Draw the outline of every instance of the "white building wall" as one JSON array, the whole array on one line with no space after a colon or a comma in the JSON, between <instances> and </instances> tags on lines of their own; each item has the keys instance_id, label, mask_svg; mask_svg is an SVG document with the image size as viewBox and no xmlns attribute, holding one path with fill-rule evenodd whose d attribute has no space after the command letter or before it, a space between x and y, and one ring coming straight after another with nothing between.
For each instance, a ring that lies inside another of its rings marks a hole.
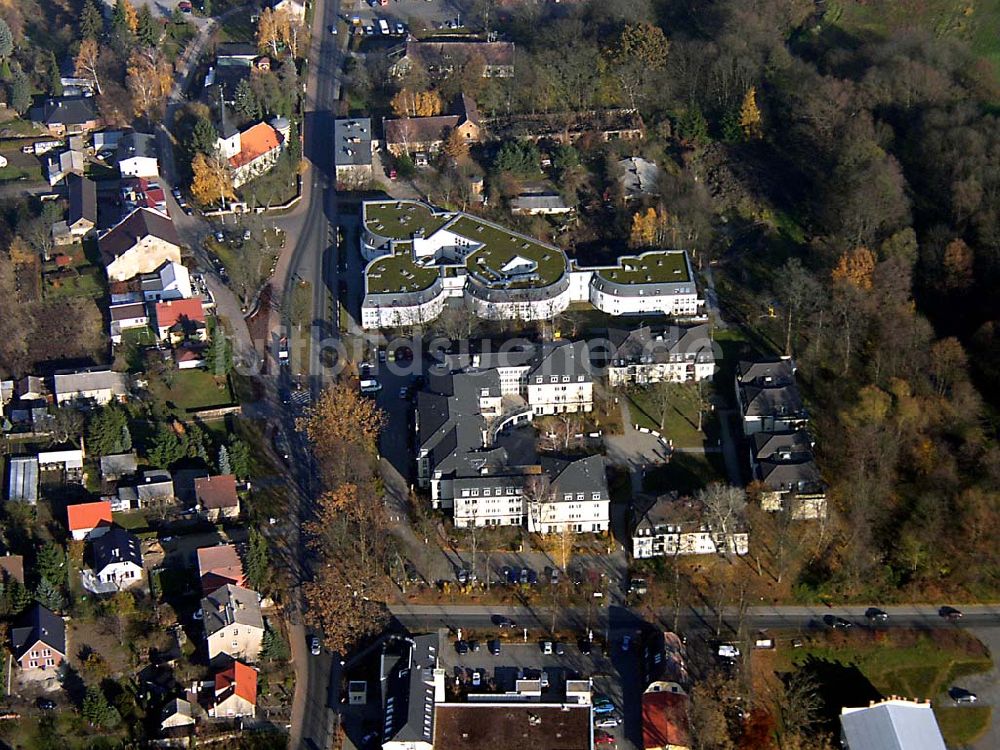
<instances>
[{"instance_id":1,"label":"white building wall","mask_svg":"<svg viewBox=\"0 0 1000 750\"><path fill-rule=\"evenodd\" d=\"M454 498L454 518L455 526L460 528L498 526L518 526L522 524L525 514L525 502L519 490L515 486L504 488L462 488L459 496Z\"/></svg>"},{"instance_id":2,"label":"white building wall","mask_svg":"<svg viewBox=\"0 0 1000 750\"><path fill-rule=\"evenodd\" d=\"M593 410L593 382L589 380L571 381L563 378L570 378L574 376L529 376L527 387L527 399L535 415L542 415L580 411L587 412ZM541 377L545 382L541 383L535 382ZM551 382L554 378L558 382ZM585 376L575 376L580 378Z\"/></svg>"},{"instance_id":3,"label":"white building wall","mask_svg":"<svg viewBox=\"0 0 1000 750\"><path fill-rule=\"evenodd\" d=\"M149 178L158 176L159 171L157 159L148 157L132 157L120 161L118 165L122 176Z\"/></svg>"},{"instance_id":4,"label":"white building wall","mask_svg":"<svg viewBox=\"0 0 1000 750\"><path fill-rule=\"evenodd\" d=\"M568 530L577 533L598 533L607 531L609 527L609 502L606 498L594 500L591 493L578 493L572 501L563 500L539 503L537 510L529 512L529 530L540 534L559 533Z\"/></svg>"}]
</instances>

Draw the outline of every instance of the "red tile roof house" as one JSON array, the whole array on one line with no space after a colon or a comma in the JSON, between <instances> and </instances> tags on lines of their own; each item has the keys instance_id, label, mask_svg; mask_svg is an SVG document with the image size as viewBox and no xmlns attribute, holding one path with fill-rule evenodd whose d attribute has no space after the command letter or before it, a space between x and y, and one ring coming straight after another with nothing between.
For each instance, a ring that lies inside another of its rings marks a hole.
<instances>
[{"instance_id":1,"label":"red tile roof house","mask_svg":"<svg viewBox=\"0 0 1000 750\"><path fill-rule=\"evenodd\" d=\"M669 682L653 682L646 690L642 697L642 726L644 750L688 750L691 746L690 726L688 718L689 698L677 683Z\"/></svg>"},{"instance_id":2,"label":"red tile roof house","mask_svg":"<svg viewBox=\"0 0 1000 750\"><path fill-rule=\"evenodd\" d=\"M283 135L271 124L261 122L240 133L240 150L228 159L232 172L232 186L237 188L270 170L278 160L283 147Z\"/></svg>"},{"instance_id":3,"label":"red tile roof house","mask_svg":"<svg viewBox=\"0 0 1000 750\"><path fill-rule=\"evenodd\" d=\"M92 539L105 533L109 530L112 524L112 509L110 501L91 502L67 506L68 527L73 539L78 541Z\"/></svg>"},{"instance_id":4,"label":"red tile roof house","mask_svg":"<svg viewBox=\"0 0 1000 750\"><path fill-rule=\"evenodd\" d=\"M36 603L23 615L16 626L11 629L12 652L22 671L22 677L38 679L56 676L56 672L67 654L65 622L60 617L41 605Z\"/></svg>"},{"instance_id":5,"label":"red tile roof house","mask_svg":"<svg viewBox=\"0 0 1000 750\"><path fill-rule=\"evenodd\" d=\"M233 545L218 545L213 547L198 548L197 553L198 567L203 595L207 596L219 588L228 584L245 587L245 578L242 563L236 550Z\"/></svg>"},{"instance_id":6,"label":"red tile roof house","mask_svg":"<svg viewBox=\"0 0 1000 750\"><path fill-rule=\"evenodd\" d=\"M196 298L159 301L155 306L155 322L158 338L163 341L167 341L173 344L179 343L186 339L193 339L203 341L207 338L207 329L205 312L200 299Z\"/></svg>"},{"instance_id":7,"label":"red tile roof house","mask_svg":"<svg viewBox=\"0 0 1000 750\"><path fill-rule=\"evenodd\" d=\"M229 474L196 479L194 483L196 499L199 511L208 520L214 522L222 518L235 518L239 516L240 510L240 503L236 488L235 475Z\"/></svg>"},{"instance_id":8,"label":"red tile roof house","mask_svg":"<svg viewBox=\"0 0 1000 750\"><path fill-rule=\"evenodd\" d=\"M216 673L214 702L208 712L210 717L221 718L254 717L257 703L257 670L239 661L234 661L228 668Z\"/></svg>"}]
</instances>

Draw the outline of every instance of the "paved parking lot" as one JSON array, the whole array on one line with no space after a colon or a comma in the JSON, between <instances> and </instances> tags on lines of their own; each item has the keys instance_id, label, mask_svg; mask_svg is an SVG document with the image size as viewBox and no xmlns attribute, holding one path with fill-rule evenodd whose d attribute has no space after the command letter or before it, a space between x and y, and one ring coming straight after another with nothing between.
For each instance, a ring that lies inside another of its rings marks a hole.
<instances>
[{"instance_id":1,"label":"paved parking lot","mask_svg":"<svg viewBox=\"0 0 1000 750\"><path fill-rule=\"evenodd\" d=\"M341 6L341 15L349 24L354 16L360 17L363 25L371 25L373 20L381 18L394 22L402 22L410 28L416 29L422 26L433 30L449 21L461 21L461 12L455 3L447 0L392 0L386 5L373 5L367 0L355 0L351 2L343 2Z\"/></svg>"},{"instance_id":2,"label":"paved parking lot","mask_svg":"<svg viewBox=\"0 0 1000 750\"><path fill-rule=\"evenodd\" d=\"M596 648L589 656L581 653L576 643L564 643L565 655L544 654L538 640L503 642L500 654L495 656L490 653L485 642L481 642L479 651L458 655L451 637L441 652L441 665L452 685L473 692L504 692L513 690L516 679L538 679L544 671L550 686L543 690L543 700L559 702L563 699L566 679L593 679L594 692L609 697L616 706L616 714L625 724L603 730L616 737L618 749L629 750L641 742L641 721L639 669L639 655L637 649L622 653L618 639L612 641L612 647L607 654ZM474 670L481 670L483 685L478 688L471 687Z\"/></svg>"}]
</instances>

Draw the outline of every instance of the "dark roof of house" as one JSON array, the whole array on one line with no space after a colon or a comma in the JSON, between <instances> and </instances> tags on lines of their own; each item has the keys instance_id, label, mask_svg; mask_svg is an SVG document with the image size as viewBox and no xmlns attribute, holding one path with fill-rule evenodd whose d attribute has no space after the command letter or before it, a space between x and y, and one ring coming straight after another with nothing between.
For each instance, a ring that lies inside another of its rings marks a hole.
<instances>
[{"instance_id":1,"label":"dark roof of house","mask_svg":"<svg viewBox=\"0 0 1000 750\"><path fill-rule=\"evenodd\" d=\"M32 120L49 125L57 124L70 125L82 124L97 119L97 114L94 97L81 96L66 96L46 99L42 106L32 111Z\"/></svg>"},{"instance_id":2,"label":"dark roof of house","mask_svg":"<svg viewBox=\"0 0 1000 750\"><path fill-rule=\"evenodd\" d=\"M792 383L787 385L772 387L759 387L751 385L742 387L742 398L746 417L774 417L785 416L790 417L805 416L805 409L797 386Z\"/></svg>"},{"instance_id":3,"label":"dark roof of house","mask_svg":"<svg viewBox=\"0 0 1000 750\"><path fill-rule=\"evenodd\" d=\"M256 58L259 54L257 46L251 43L237 42L221 42L216 45L216 58L225 57Z\"/></svg>"},{"instance_id":4,"label":"dark roof of house","mask_svg":"<svg viewBox=\"0 0 1000 750\"><path fill-rule=\"evenodd\" d=\"M780 454L790 454L800 456L811 456L813 442L809 433L804 430L794 431L766 432L755 433L750 438L752 454L756 460L766 460Z\"/></svg>"},{"instance_id":5,"label":"dark roof of house","mask_svg":"<svg viewBox=\"0 0 1000 750\"><path fill-rule=\"evenodd\" d=\"M82 219L84 219L96 224L97 220L97 209L96 184L88 178L73 174L67 177L69 197L68 223L71 225Z\"/></svg>"},{"instance_id":6,"label":"dark roof of house","mask_svg":"<svg viewBox=\"0 0 1000 750\"><path fill-rule=\"evenodd\" d=\"M440 639L437 634L405 638L396 638L387 643L380 659L380 676L384 686L384 722L383 741L432 743L435 715L434 669L438 666Z\"/></svg>"},{"instance_id":7,"label":"dark roof of house","mask_svg":"<svg viewBox=\"0 0 1000 750\"><path fill-rule=\"evenodd\" d=\"M99 247L104 263L108 265L135 245L138 241L147 236L152 235L180 247L180 240L172 220L157 211L145 208L138 208L131 213L99 239Z\"/></svg>"},{"instance_id":8,"label":"dark roof of house","mask_svg":"<svg viewBox=\"0 0 1000 750\"><path fill-rule=\"evenodd\" d=\"M12 643L16 658L20 659L24 653L39 641L44 643L60 654L65 655L66 651L66 630L64 621L58 616L45 607L36 603L19 619L19 624L11 630Z\"/></svg>"},{"instance_id":9,"label":"dark roof of house","mask_svg":"<svg viewBox=\"0 0 1000 750\"><path fill-rule=\"evenodd\" d=\"M140 542L138 538L125 529L118 527L112 527L102 535L94 539L92 543L92 550L95 570L99 572L108 566L116 563L131 562L142 568L142 556Z\"/></svg>"},{"instance_id":10,"label":"dark roof of house","mask_svg":"<svg viewBox=\"0 0 1000 750\"><path fill-rule=\"evenodd\" d=\"M602 501L609 499L605 470L605 460L600 454L574 459L566 459L549 456L542 456L539 462L544 473L550 477L550 486L554 501L562 501L565 494L586 493L586 500L591 501L591 493L600 492Z\"/></svg>"},{"instance_id":11,"label":"dark roof of house","mask_svg":"<svg viewBox=\"0 0 1000 750\"><path fill-rule=\"evenodd\" d=\"M736 376L737 382L744 385L771 386L787 385L793 383L796 368L794 362L789 358L782 357L749 361L740 361L737 366Z\"/></svg>"},{"instance_id":12,"label":"dark roof of house","mask_svg":"<svg viewBox=\"0 0 1000 750\"><path fill-rule=\"evenodd\" d=\"M823 483L819 470L812 458L803 460L791 461L775 461L765 460L760 462L757 467L757 478L761 481L770 489L778 491L811 491L822 487Z\"/></svg>"},{"instance_id":13,"label":"dark roof of house","mask_svg":"<svg viewBox=\"0 0 1000 750\"><path fill-rule=\"evenodd\" d=\"M706 324L689 327L670 326L656 329L646 326L630 331L619 329L608 329L608 339L616 348L609 356L613 363L653 364L670 362L671 356L693 357L701 363L714 360L710 327Z\"/></svg>"},{"instance_id":14,"label":"dark roof of house","mask_svg":"<svg viewBox=\"0 0 1000 750\"><path fill-rule=\"evenodd\" d=\"M529 372L529 385L532 377L543 376L569 376L575 383L578 376L584 376L584 382L590 382L592 378L588 345L584 340L571 343L544 344L541 349L536 362Z\"/></svg>"}]
</instances>

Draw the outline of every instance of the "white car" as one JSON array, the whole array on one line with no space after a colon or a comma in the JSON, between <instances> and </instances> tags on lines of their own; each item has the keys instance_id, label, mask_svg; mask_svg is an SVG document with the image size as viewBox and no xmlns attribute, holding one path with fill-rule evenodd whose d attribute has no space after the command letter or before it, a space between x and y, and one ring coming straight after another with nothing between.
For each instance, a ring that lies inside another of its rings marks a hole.
<instances>
[{"instance_id":1,"label":"white car","mask_svg":"<svg viewBox=\"0 0 1000 750\"><path fill-rule=\"evenodd\" d=\"M611 716L610 717L598 718L595 722L594 727L603 729L619 727L620 721L617 717Z\"/></svg>"},{"instance_id":2,"label":"white car","mask_svg":"<svg viewBox=\"0 0 1000 750\"><path fill-rule=\"evenodd\" d=\"M321 643L319 638L315 635L310 637L309 643L310 647L310 653L315 656L321 654Z\"/></svg>"},{"instance_id":3,"label":"white car","mask_svg":"<svg viewBox=\"0 0 1000 750\"><path fill-rule=\"evenodd\" d=\"M472 675L472 687L480 687L482 683L482 675L480 670L475 670Z\"/></svg>"}]
</instances>

